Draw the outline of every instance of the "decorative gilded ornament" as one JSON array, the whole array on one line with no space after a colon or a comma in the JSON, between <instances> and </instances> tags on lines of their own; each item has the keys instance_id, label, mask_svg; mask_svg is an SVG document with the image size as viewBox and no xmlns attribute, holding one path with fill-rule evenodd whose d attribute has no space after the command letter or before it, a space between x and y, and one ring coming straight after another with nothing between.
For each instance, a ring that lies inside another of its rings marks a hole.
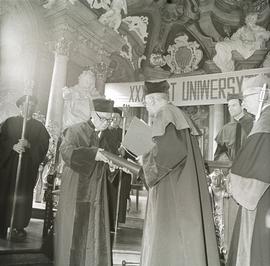
<instances>
[{"instance_id":1,"label":"decorative gilded ornament","mask_svg":"<svg viewBox=\"0 0 270 266\"><path fill-rule=\"evenodd\" d=\"M169 46L167 50L169 53L168 55L164 56L164 59L167 64L170 68L170 71L173 73L178 74L191 72L197 69L198 65L201 60L203 56L203 53L201 49L199 49L200 45L195 41L191 42L188 42L188 36L184 34L184 35L180 36L175 39L175 44Z\"/></svg>"}]
</instances>

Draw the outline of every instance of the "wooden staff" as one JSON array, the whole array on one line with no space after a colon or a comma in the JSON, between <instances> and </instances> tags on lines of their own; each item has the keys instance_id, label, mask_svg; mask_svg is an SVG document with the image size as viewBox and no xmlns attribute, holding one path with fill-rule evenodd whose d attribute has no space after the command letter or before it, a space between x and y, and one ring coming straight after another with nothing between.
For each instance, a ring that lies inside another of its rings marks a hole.
<instances>
[{"instance_id":1,"label":"wooden staff","mask_svg":"<svg viewBox=\"0 0 270 266\"><path fill-rule=\"evenodd\" d=\"M17 194L19 181L21 172L22 160L23 153L22 150L19 154L17 168L16 176L14 193L13 200L11 216L10 229L8 236L8 240L10 240L14 225L14 219L16 206L17 198ZM28 113L29 101L29 97L27 94L24 109L25 112L24 113L22 129L21 138L23 141L25 138L26 125L27 121Z\"/></svg>"},{"instance_id":2,"label":"wooden staff","mask_svg":"<svg viewBox=\"0 0 270 266\"><path fill-rule=\"evenodd\" d=\"M120 168L119 177L118 191L117 198L116 214L115 225L115 236L117 235L118 223L119 210L120 202L121 188L122 178L122 174L123 172ZM129 106L125 105L123 105L122 115L123 119L122 134L122 141L120 142L123 142L125 134L126 128L126 122L128 115Z\"/></svg>"}]
</instances>

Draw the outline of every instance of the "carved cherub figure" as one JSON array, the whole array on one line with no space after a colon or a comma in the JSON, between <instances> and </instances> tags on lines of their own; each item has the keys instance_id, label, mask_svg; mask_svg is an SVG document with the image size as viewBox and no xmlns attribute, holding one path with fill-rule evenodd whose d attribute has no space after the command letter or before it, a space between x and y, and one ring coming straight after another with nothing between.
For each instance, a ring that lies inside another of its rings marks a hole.
<instances>
[{"instance_id":1,"label":"carved cherub figure","mask_svg":"<svg viewBox=\"0 0 270 266\"><path fill-rule=\"evenodd\" d=\"M269 40L270 36L270 31L268 31L262 27L257 25L256 24L258 17L257 13L251 13L246 16L245 21L246 25L240 28L229 38L225 38L224 41L218 42L215 47L216 51L216 55L214 56L213 60L216 64L221 70L223 72L234 71L234 62L232 56L232 51L235 50L245 59L249 58L257 50L265 47L265 42Z\"/></svg>"},{"instance_id":2,"label":"carved cherub figure","mask_svg":"<svg viewBox=\"0 0 270 266\"><path fill-rule=\"evenodd\" d=\"M117 33L120 26L122 19L121 11L123 10L125 15L126 13L127 15L127 5L126 0L113 0L110 6L105 13L100 16L99 21L103 24L113 29L114 29Z\"/></svg>"},{"instance_id":3,"label":"carved cherub figure","mask_svg":"<svg viewBox=\"0 0 270 266\"><path fill-rule=\"evenodd\" d=\"M90 116L90 112L93 107L91 103L91 99L98 97L102 97L98 91L95 87L95 74L89 70L87 71L83 71L81 75L79 76L78 80L78 84L72 87L64 87L63 89L64 108L63 115L63 127L65 128L79 122L87 121Z\"/></svg>"}]
</instances>

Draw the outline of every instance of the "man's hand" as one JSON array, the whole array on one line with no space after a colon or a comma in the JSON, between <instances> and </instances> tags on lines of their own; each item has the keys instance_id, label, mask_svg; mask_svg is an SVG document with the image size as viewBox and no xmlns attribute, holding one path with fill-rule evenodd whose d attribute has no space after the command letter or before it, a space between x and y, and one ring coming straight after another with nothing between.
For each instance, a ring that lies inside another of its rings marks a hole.
<instances>
[{"instance_id":1,"label":"man's hand","mask_svg":"<svg viewBox=\"0 0 270 266\"><path fill-rule=\"evenodd\" d=\"M31 146L28 140L24 139L19 139L18 143L16 144L14 144L13 149L15 151L18 153L22 153L25 152L25 148L30 148Z\"/></svg>"},{"instance_id":2,"label":"man's hand","mask_svg":"<svg viewBox=\"0 0 270 266\"><path fill-rule=\"evenodd\" d=\"M24 146L23 148L19 143L13 145L13 150L20 154L21 153L25 152Z\"/></svg>"},{"instance_id":3,"label":"man's hand","mask_svg":"<svg viewBox=\"0 0 270 266\"><path fill-rule=\"evenodd\" d=\"M125 150L123 146L121 145L118 149L119 154L120 154L123 158L125 154Z\"/></svg>"},{"instance_id":4,"label":"man's hand","mask_svg":"<svg viewBox=\"0 0 270 266\"><path fill-rule=\"evenodd\" d=\"M31 147L30 142L26 139L19 139L19 142L22 147L26 148L30 148Z\"/></svg>"},{"instance_id":5,"label":"man's hand","mask_svg":"<svg viewBox=\"0 0 270 266\"><path fill-rule=\"evenodd\" d=\"M106 163L108 163L108 161L107 157L102 154L103 149L100 149L100 147L97 151L95 159L97 161L102 161Z\"/></svg>"}]
</instances>

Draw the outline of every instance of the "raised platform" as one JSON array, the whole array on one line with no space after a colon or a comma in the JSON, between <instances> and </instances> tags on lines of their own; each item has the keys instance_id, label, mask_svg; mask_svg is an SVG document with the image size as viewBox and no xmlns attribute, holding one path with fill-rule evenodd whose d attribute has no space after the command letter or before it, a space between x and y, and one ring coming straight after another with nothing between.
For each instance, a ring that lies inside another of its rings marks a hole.
<instances>
[{"instance_id":1,"label":"raised platform","mask_svg":"<svg viewBox=\"0 0 270 266\"><path fill-rule=\"evenodd\" d=\"M50 261L44 254L40 253L24 253L22 254L18 253L12 254L5 254L0 256L0 266L14 266L18 265L23 266L53 266L53 262Z\"/></svg>"}]
</instances>

